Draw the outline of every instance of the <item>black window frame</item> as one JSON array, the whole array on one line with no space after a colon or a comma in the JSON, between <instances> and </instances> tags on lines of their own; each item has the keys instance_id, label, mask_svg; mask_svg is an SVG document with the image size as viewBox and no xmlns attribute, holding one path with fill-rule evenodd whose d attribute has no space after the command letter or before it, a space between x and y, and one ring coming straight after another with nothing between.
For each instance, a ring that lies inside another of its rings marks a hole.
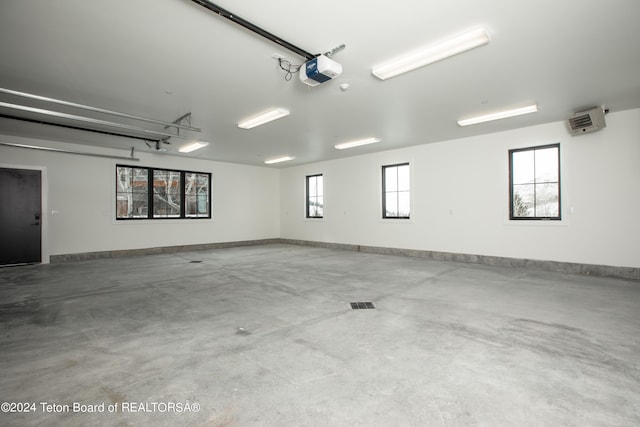
<instances>
[{"instance_id":1,"label":"black window frame","mask_svg":"<svg viewBox=\"0 0 640 427\"><path fill-rule=\"evenodd\" d=\"M562 221L562 207L561 162L561 147L560 143L559 143L513 149L509 150L509 219L516 221ZM519 184L514 184L513 153L532 151L534 152L534 182L528 185L534 185L534 212L536 211L535 198L535 190L537 185L542 184L557 183L558 191L558 212L557 216L516 216L514 202L515 195L514 186ZM535 151L548 149L551 148L557 148L557 181L537 182L535 178Z\"/></svg>"},{"instance_id":2,"label":"black window frame","mask_svg":"<svg viewBox=\"0 0 640 427\"><path fill-rule=\"evenodd\" d=\"M392 216L387 215L387 201L386 180L387 170L391 168L397 168L403 166L409 166L409 177L411 173L411 169L410 162L404 162L400 163L387 165L382 165L382 218L385 219L407 219L407 220L411 218L411 201L409 207L409 215L403 216L399 215L399 208L398 211L398 215ZM411 182L409 182L409 200L411 200ZM400 190L396 189L395 193L400 193Z\"/></svg>"},{"instance_id":3,"label":"black window frame","mask_svg":"<svg viewBox=\"0 0 640 427\"><path fill-rule=\"evenodd\" d=\"M307 175L305 179L305 185L306 189L305 194L305 217L309 219L320 219L324 218L324 177L322 173L319 174ZM323 190L321 195L316 194L312 196L310 193L310 178L317 178L322 177L322 188ZM322 215L311 215L311 206L310 202L313 197L316 201L320 196L323 200Z\"/></svg>"},{"instance_id":4,"label":"black window frame","mask_svg":"<svg viewBox=\"0 0 640 427\"><path fill-rule=\"evenodd\" d=\"M212 186L212 174L208 172L175 169L155 167L148 167L135 165L117 164L115 170L116 178L115 182L116 188L115 194L116 196L115 217L117 221L156 220L182 220L186 219L191 220L208 219L212 219L212 196L211 192ZM118 216L118 195L123 193L118 189L118 168L125 168L147 170L147 186L146 190L147 209L146 216L128 217L122 217ZM171 172L176 172L180 174L179 183L180 189L180 193L179 197L180 201L179 215L171 216L154 216L154 177L156 171ZM207 190L207 214L193 216L187 215L186 208L186 174L192 174L205 175L208 177Z\"/></svg>"}]
</instances>

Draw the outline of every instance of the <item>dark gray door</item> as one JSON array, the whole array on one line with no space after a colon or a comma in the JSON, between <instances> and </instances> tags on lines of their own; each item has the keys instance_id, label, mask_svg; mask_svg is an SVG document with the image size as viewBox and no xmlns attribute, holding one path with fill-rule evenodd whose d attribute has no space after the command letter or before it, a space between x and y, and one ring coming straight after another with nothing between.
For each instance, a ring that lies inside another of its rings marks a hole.
<instances>
[{"instance_id":1,"label":"dark gray door","mask_svg":"<svg viewBox=\"0 0 640 427\"><path fill-rule=\"evenodd\" d=\"M41 171L37 170L11 169L0 168L0 265L7 265L27 263L41 263Z\"/></svg>"}]
</instances>

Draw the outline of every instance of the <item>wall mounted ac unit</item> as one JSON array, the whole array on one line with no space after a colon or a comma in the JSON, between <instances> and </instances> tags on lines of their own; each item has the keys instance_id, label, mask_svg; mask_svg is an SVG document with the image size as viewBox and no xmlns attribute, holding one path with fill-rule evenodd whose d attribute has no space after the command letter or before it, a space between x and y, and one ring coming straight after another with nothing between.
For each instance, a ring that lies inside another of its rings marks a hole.
<instances>
[{"instance_id":1,"label":"wall mounted ac unit","mask_svg":"<svg viewBox=\"0 0 640 427\"><path fill-rule=\"evenodd\" d=\"M606 127L605 118L605 112L604 108L599 106L600 107L595 107L588 110L576 113L568 119L569 128L571 133L575 135L596 131Z\"/></svg>"}]
</instances>

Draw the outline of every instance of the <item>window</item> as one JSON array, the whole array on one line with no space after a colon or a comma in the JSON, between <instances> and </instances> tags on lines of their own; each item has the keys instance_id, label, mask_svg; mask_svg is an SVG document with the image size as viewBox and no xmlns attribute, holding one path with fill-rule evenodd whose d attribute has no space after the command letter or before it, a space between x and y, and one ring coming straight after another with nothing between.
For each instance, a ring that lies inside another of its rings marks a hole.
<instances>
[{"instance_id":1,"label":"window","mask_svg":"<svg viewBox=\"0 0 640 427\"><path fill-rule=\"evenodd\" d=\"M181 218L211 218L211 173L206 173L136 167L116 165L116 219L158 219Z\"/></svg>"},{"instance_id":2,"label":"window","mask_svg":"<svg viewBox=\"0 0 640 427\"><path fill-rule=\"evenodd\" d=\"M185 216L191 218L197 218L201 217L210 218L210 202L209 198L210 190L210 174L206 173L185 173Z\"/></svg>"},{"instance_id":3,"label":"window","mask_svg":"<svg viewBox=\"0 0 640 427\"><path fill-rule=\"evenodd\" d=\"M181 173L177 171L161 170L152 170L153 182L153 218L179 218L181 215L182 198Z\"/></svg>"},{"instance_id":4,"label":"window","mask_svg":"<svg viewBox=\"0 0 640 427\"><path fill-rule=\"evenodd\" d=\"M410 174L409 163L400 164L385 166L382 167L383 193L382 210L383 214L383 218L391 218L410 219Z\"/></svg>"},{"instance_id":5,"label":"window","mask_svg":"<svg viewBox=\"0 0 640 427\"><path fill-rule=\"evenodd\" d=\"M319 174L306 177L306 218L323 218L324 203L323 202L323 174Z\"/></svg>"},{"instance_id":6,"label":"window","mask_svg":"<svg viewBox=\"0 0 640 427\"><path fill-rule=\"evenodd\" d=\"M549 145L515 150L509 150L510 162L510 220L561 220L560 197L560 144Z\"/></svg>"},{"instance_id":7,"label":"window","mask_svg":"<svg viewBox=\"0 0 640 427\"><path fill-rule=\"evenodd\" d=\"M118 165L116 176L117 183L116 202L116 218L147 218L149 210L149 200L148 196L149 190L149 170L144 168L122 167Z\"/></svg>"}]
</instances>

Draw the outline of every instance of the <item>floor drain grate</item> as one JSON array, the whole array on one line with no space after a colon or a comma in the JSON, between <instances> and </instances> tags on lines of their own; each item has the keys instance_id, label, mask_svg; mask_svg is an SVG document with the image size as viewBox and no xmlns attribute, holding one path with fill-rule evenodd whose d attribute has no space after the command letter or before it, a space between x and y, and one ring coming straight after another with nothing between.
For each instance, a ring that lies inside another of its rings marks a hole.
<instances>
[{"instance_id":1,"label":"floor drain grate","mask_svg":"<svg viewBox=\"0 0 640 427\"><path fill-rule=\"evenodd\" d=\"M352 309L374 309L376 308L372 302L351 302L350 304Z\"/></svg>"}]
</instances>

